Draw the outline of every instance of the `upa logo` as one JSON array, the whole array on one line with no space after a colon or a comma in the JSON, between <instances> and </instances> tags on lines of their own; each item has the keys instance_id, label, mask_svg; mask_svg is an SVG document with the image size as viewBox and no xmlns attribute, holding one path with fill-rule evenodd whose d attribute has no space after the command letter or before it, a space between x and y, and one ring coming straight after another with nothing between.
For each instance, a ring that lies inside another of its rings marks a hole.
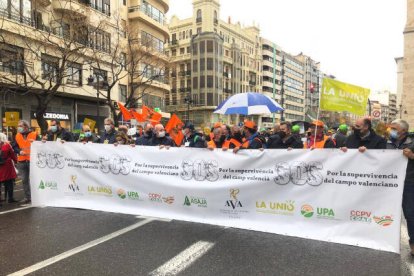
<instances>
[{"instance_id":1,"label":"upa logo","mask_svg":"<svg viewBox=\"0 0 414 276\"><path fill-rule=\"evenodd\" d=\"M318 207L317 210L317 217L323 219L333 219L335 218L335 214L333 209L329 208L324 208Z\"/></svg>"},{"instance_id":2,"label":"upa logo","mask_svg":"<svg viewBox=\"0 0 414 276\"><path fill-rule=\"evenodd\" d=\"M117 192L117 196L118 194L119 198L124 199L126 198L126 194L125 190L121 189L118 189Z\"/></svg>"},{"instance_id":3,"label":"upa logo","mask_svg":"<svg viewBox=\"0 0 414 276\"><path fill-rule=\"evenodd\" d=\"M314 214L314 210L312 206L307 204L306 204L301 207L301 214L306 218L311 218Z\"/></svg>"},{"instance_id":4,"label":"upa logo","mask_svg":"<svg viewBox=\"0 0 414 276\"><path fill-rule=\"evenodd\" d=\"M240 190L238 189L230 189L230 196L231 200L227 200L225 206L227 207L231 207L233 210L237 208L242 208L243 206L241 202L241 201L238 200L237 196L240 192Z\"/></svg>"},{"instance_id":5,"label":"upa logo","mask_svg":"<svg viewBox=\"0 0 414 276\"><path fill-rule=\"evenodd\" d=\"M385 216L380 216L382 217L376 216L373 217L373 218L375 222L376 223L381 226L385 227L390 226L393 222L394 221L392 216L387 215Z\"/></svg>"}]
</instances>

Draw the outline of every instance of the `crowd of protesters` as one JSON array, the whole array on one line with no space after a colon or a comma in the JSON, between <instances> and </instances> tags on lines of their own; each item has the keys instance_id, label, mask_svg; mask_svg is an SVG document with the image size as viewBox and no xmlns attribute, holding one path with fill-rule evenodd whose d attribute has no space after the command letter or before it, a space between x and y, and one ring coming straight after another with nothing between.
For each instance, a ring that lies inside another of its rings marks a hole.
<instances>
[{"instance_id":1,"label":"crowd of protesters","mask_svg":"<svg viewBox=\"0 0 414 276\"><path fill-rule=\"evenodd\" d=\"M402 150L403 155L409 159L407 169L403 199L403 211L406 218L410 240L411 252L414 256L414 140L409 135L409 126L407 122L399 119L392 122L389 126L388 132L384 135L380 135L375 132L369 118L359 118L352 127L342 124L336 129L327 129L324 123L318 120L311 123L308 129L286 122L275 125L273 129L263 129L259 131L255 122L247 120L241 124L232 126L216 122L213 127L197 130L191 122L175 126L176 135L170 135L161 123L156 124L148 122L133 128L123 125L116 128L114 122L110 117L104 120L104 132L100 136L91 130L90 126L84 124L79 134L72 133L62 127L58 120L51 120L47 134L40 136L32 129L28 122L23 120L18 123L17 134L10 143L6 136L0 132L0 144L1 148L0 163L0 181L4 186L5 193L4 198L10 203L16 202L13 191L17 172L22 182L25 198L22 202L31 203L30 184L29 178L30 172L30 151L31 143L36 140L49 141L112 144L116 146L127 145L131 147L147 146L168 147L183 147L230 150L236 154L241 150L246 149L262 150L267 149L306 149L310 150L328 148L337 148L345 152L349 149L357 149L362 153L368 150L377 149Z\"/></svg>"}]
</instances>

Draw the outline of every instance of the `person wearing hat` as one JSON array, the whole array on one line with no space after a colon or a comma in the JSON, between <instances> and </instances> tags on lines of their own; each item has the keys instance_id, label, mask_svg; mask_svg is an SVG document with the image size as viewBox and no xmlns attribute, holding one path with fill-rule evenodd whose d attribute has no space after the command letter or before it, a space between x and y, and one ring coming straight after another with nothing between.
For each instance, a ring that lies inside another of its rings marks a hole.
<instances>
[{"instance_id":1,"label":"person wearing hat","mask_svg":"<svg viewBox=\"0 0 414 276\"><path fill-rule=\"evenodd\" d=\"M335 143L329 136L324 134L324 128L325 126L323 122L319 120L314 120L316 121L313 121L310 127L310 134L307 139L307 140L304 144L304 148L307 149L317 149L330 148L334 148L336 147Z\"/></svg>"},{"instance_id":2,"label":"person wearing hat","mask_svg":"<svg viewBox=\"0 0 414 276\"><path fill-rule=\"evenodd\" d=\"M348 148L351 149L359 149L360 152L364 152L368 149L386 149L387 145L386 140L382 137L376 134L372 127L372 121L368 118L359 118L356 122L353 128L354 132L348 137L345 143L345 147L340 148L342 151L346 152Z\"/></svg>"},{"instance_id":3,"label":"person wearing hat","mask_svg":"<svg viewBox=\"0 0 414 276\"><path fill-rule=\"evenodd\" d=\"M303 149L303 142L302 142L300 137L292 134L292 127L291 123L287 122L281 122L279 128L279 132L271 136L270 137L268 141L267 140L266 148L273 149L289 149L298 148Z\"/></svg>"},{"instance_id":4,"label":"person wearing hat","mask_svg":"<svg viewBox=\"0 0 414 276\"><path fill-rule=\"evenodd\" d=\"M195 132L195 130L194 125L188 122L187 122L182 130L184 137L182 144L182 146L186 147L197 148L205 148L207 147L205 139L202 136Z\"/></svg>"},{"instance_id":5,"label":"person wearing hat","mask_svg":"<svg viewBox=\"0 0 414 276\"><path fill-rule=\"evenodd\" d=\"M151 144L151 140L153 136L153 126L151 123L147 122L146 122L143 127L143 134L137 140L136 138L135 144L141 146L150 146Z\"/></svg>"},{"instance_id":6,"label":"person wearing hat","mask_svg":"<svg viewBox=\"0 0 414 276\"><path fill-rule=\"evenodd\" d=\"M236 153L241 149L263 149L265 146L266 141L265 140L257 131L257 125L252 121L245 121L243 128L243 132L245 140L241 146L239 147L235 147L233 150L234 153Z\"/></svg>"},{"instance_id":7,"label":"person wearing hat","mask_svg":"<svg viewBox=\"0 0 414 276\"><path fill-rule=\"evenodd\" d=\"M339 148L343 147L345 146L346 138L347 140L348 126L345 124L341 124L337 130L337 132L333 137L336 143L336 147Z\"/></svg>"}]
</instances>

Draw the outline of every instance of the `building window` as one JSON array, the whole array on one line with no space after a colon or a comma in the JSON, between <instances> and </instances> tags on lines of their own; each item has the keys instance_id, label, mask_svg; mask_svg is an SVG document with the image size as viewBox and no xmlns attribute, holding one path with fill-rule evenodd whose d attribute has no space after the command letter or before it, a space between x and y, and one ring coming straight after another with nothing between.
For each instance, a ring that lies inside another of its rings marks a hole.
<instances>
[{"instance_id":1,"label":"building window","mask_svg":"<svg viewBox=\"0 0 414 276\"><path fill-rule=\"evenodd\" d=\"M200 88L205 88L205 76L200 76Z\"/></svg>"},{"instance_id":2,"label":"building window","mask_svg":"<svg viewBox=\"0 0 414 276\"><path fill-rule=\"evenodd\" d=\"M77 63L68 63L67 72L67 84L73 84L71 85L81 86L82 84L82 65Z\"/></svg>"},{"instance_id":3,"label":"building window","mask_svg":"<svg viewBox=\"0 0 414 276\"><path fill-rule=\"evenodd\" d=\"M198 53L197 48L198 50L198 44L196 43L194 43L192 47L192 53L193 55L197 55Z\"/></svg>"},{"instance_id":4,"label":"building window","mask_svg":"<svg viewBox=\"0 0 414 276\"><path fill-rule=\"evenodd\" d=\"M120 64L123 69L126 70L127 61L127 57L126 53L121 53L120 56Z\"/></svg>"},{"instance_id":5,"label":"building window","mask_svg":"<svg viewBox=\"0 0 414 276\"><path fill-rule=\"evenodd\" d=\"M200 27L198 28L197 29L197 34L201 34L202 32L202 28Z\"/></svg>"},{"instance_id":6,"label":"building window","mask_svg":"<svg viewBox=\"0 0 414 276\"><path fill-rule=\"evenodd\" d=\"M213 76L207 76L207 87L209 88L213 88L214 82L213 84L214 80L213 82L214 79Z\"/></svg>"},{"instance_id":7,"label":"building window","mask_svg":"<svg viewBox=\"0 0 414 276\"><path fill-rule=\"evenodd\" d=\"M93 86L96 88L98 88L98 84L99 82L99 87L101 90L104 86L104 82L107 81L107 75L108 75L107 71L101 69L95 68L93 68L93 73L94 79L96 83L97 84Z\"/></svg>"},{"instance_id":8,"label":"building window","mask_svg":"<svg viewBox=\"0 0 414 276\"><path fill-rule=\"evenodd\" d=\"M196 22L198 23L202 22L202 12L200 8L198 11L197 9L197 13Z\"/></svg>"},{"instance_id":9,"label":"building window","mask_svg":"<svg viewBox=\"0 0 414 276\"><path fill-rule=\"evenodd\" d=\"M119 101L125 103L127 100L127 87L128 86L124 85L119 84Z\"/></svg>"},{"instance_id":10,"label":"building window","mask_svg":"<svg viewBox=\"0 0 414 276\"><path fill-rule=\"evenodd\" d=\"M200 44L200 54L204 54L205 52L205 41L201 41Z\"/></svg>"},{"instance_id":11,"label":"building window","mask_svg":"<svg viewBox=\"0 0 414 276\"><path fill-rule=\"evenodd\" d=\"M140 10L148 16L157 22L163 25L164 25L165 21L165 15L160 10L149 4L146 0L142 0L141 7L140 5Z\"/></svg>"},{"instance_id":12,"label":"building window","mask_svg":"<svg viewBox=\"0 0 414 276\"><path fill-rule=\"evenodd\" d=\"M0 71L18 75L23 74L24 70L23 48L2 43L0 45Z\"/></svg>"},{"instance_id":13,"label":"building window","mask_svg":"<svg viewBox=\"0 0 414 276\"><path fill-rule=\"evenodd\" d=\"M200 72L206 71L205 70L205 60L206 59L202 58L200 60Z\"/></svg>"},{"instance_id":14,"label":"building window","mask_svg":"<svg viewBox=\"0 0 414 276\"><path fill-rule=\"evenodd\" d=\"M55 82L57 81L58 72L59 68L59 59L42 53L41 58L41 59L42 79Z\"/></svg>"},{"instance_id":15,"label":"building window","mask_svg":"<svg viewBox=\"0 0 414 276\"><path fill-rule=\"evenodd\" d=\"M198 60L193 60L193 72L198 72Z\"/></svg>"},{"instance_id":16,"label":"building window","mask_svg":"<svg viewBox=\"0 0 414 276\"><path fill-rule=\"evenodd\" d=\"M146 47L154 49L159 52L162 53L164 52L164 42L160 39L159 39L152 35L144 31L141 31L141 45L145 46Z\"/></svg>"},{"instance_id":17,"label":"building window","mask_svg":"<svg viewBox=\"0 0 414 276\"><path fill-rule=\"evenodd\" d=\"M99 11L109 16L110 16L110 0L91 0L90 2L90 6L94 9Z\"/></svg>"},{"instance_id":18,"label":"building window","mask_svg":"<svg viewBox=\"0 0 414 276\"><path fill-rule=\"evenodd\" d=\"M184 55L185 53L185 48L180 48L180 55Z\"/></svg>"},{"instance_id":19,"label":"building window","mask_svg":"<svg viewBox=\"0 0 414 276\"><path fill-rule=\"evenodd\" d=\"M193 86L192 84L193 89L198 89L198 77L193 77Z\"/></svg>"},{"instance_id":20,"label":"building window","mask_svg":"<svg viewBox=\"0 0 414 276\"><path fill-rule=\"evenodd\" d=\"M207 52L209 53L213 53L214 51L214 46L213 46L214 44L212 40L208 40L207 43Z\"/></svg>"},{"instance_id":21,"label":"building window","mask_svg":"<svg viewBox=\"0 0 414 276\"><path fill-rule=\"evenodd\" d=\"M105 32L101 30L91 30L89 34L89 45L90 47L100 51L104 51L105 52L110 53L111 49L111 38L110 33Z\"/></svg>"},{"instance_id":22,"label":"building window","mask_svg":"<svg viewBox=\"0 0 414 276\"><path fill-rule=\"evenodd\" d=\"M214 64L213 58L207 58L207 70L213 70Z\"/></svg>"}]
</instances>

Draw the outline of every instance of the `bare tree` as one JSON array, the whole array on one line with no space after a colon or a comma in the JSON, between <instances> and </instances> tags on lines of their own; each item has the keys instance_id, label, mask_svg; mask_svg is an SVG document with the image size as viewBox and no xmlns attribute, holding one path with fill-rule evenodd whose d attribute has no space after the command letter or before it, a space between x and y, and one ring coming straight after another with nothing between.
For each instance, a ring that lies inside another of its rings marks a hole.
<instances>
[{"instance_id":1,"label":"bare tree","mask_svg":"<svg viewBox=\"0 0 414 276\"><path fill-rule=\"evenodd\" d=\"M96 53L94 60L94 65L99 71L105 66L110 68L110 77L107 78L106 89L100 90L100 94L106 99L106 103L109 107L116 124L119 121L121 114L117 112L116 106L113 101L113 92L115 87L122 80L127 80L127 90L125 104L126 108L133 108L137 107L138 103L144 96L149 94L151 85L155 82L166 83L166 76L168 61L163 48L163 43L153 37L143 37L130 29L126 26L119 24L117 33L113 37L111 51L111 59L109 62L104 60L99 52Z\"/></svg>"},{"instance_id":2,"label":"bare tree","mask_svg":"<svg viewBox=\"0 0 414 276\"><path fill-rule=\"evenodd\" d=\"M22 18L20 23L13 23L13 21L2 25L2 30L8 33L2 37L1 50L10 53L7 57L2 56L3 69L7 67L0 76L0 82L7 86L12 90L22 94L30 94L35 96L37 103L35 112L37 121L43 134L47 131L47 123L43 116L51 102L64 88L78 88L82 83L78 79L82 74L82 66L89 61L87 56L92 54L90 47L96 46L96 40L91 39L91 34L98 34L102 28L102 22L97 26L92 26L90 20L90 11L82 6L75 0L60 2L61 7L44 16L34 7L33 18ZM108 44L99 47L110 47L103 36L102 44ZM73 6L61 6L78 4ZM69 10L73 12L64 12Z\"/></svg>"}]
</instances>

